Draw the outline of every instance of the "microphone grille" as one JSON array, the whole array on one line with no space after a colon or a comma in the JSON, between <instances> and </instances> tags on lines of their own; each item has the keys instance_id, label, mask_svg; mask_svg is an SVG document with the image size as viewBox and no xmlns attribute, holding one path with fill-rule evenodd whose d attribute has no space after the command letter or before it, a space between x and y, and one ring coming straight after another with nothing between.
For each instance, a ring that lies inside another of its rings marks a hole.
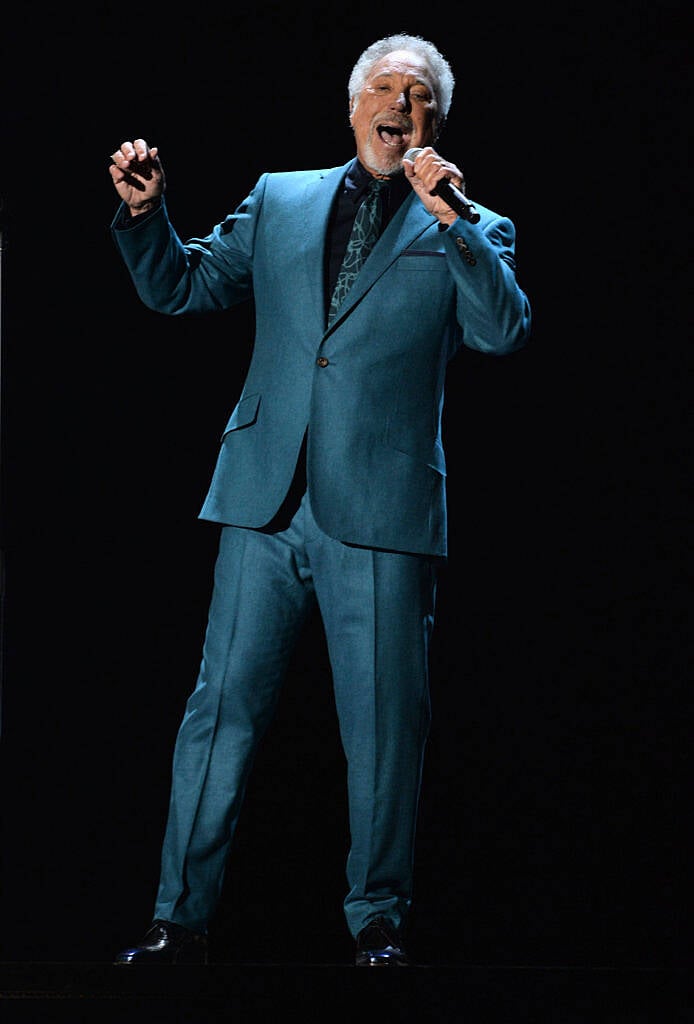
<instances>
[{"instance_id":1,"label":"microphone grille","mask_svg":"<svg viewBox=\"0 0 694 1024\"><path fill-rule=\"evenodd\" d=\"M409 149L405 152L404 157L410 161L414 161L417 156L422 152L422 147L417 147Z\"/></svg>"}]
</instances>

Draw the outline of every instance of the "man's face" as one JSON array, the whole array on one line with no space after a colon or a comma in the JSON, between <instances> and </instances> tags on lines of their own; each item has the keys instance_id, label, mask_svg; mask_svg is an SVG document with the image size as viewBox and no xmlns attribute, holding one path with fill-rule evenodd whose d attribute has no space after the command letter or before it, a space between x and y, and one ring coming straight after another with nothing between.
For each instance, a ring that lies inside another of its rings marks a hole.
<instances>
[{"instance_id":1,"label":"man's face","mask_svg":"<svg viewBox=\"0 0 694 1024\"><path fill-rule=\"evenodd\" d=\"M433 145L438 111L431 74L421 58L409 51L394 51L381 59L374 65L361 92L351 103L350 120L354 131L358 157L363 165L373 173L390 175L401 169L402 157L409 148Z\"/></svg>"}]
</instances>

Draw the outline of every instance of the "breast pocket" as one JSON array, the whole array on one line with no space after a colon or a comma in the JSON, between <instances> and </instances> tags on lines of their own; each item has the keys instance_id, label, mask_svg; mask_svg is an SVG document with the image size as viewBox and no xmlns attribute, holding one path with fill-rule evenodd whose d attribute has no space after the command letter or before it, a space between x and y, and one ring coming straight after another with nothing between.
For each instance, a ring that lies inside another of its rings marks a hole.
<instances>
[{"instance_id":1,"label":"breast pocket","mask_svg":"<svg viewBox=\"0 0 694 1024\"><path fill-rule=\"evenodd\" d=\"M446 253L428 250L407 249L402 252L396 262L396 269L400 271L423 273L428 271L439 272L444 271L446 266Z\"/></svg>"}]
</instances>

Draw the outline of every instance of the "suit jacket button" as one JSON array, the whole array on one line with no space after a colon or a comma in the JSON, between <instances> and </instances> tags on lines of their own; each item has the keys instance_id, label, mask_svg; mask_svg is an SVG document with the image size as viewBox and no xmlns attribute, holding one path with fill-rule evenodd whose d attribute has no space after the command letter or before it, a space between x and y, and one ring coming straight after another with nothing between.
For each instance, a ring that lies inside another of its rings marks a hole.
<instances>
[{"instance_id":1,"label":"suit jacket button","mask_svg":"<svg viewBox=\"0 0 694 1024\"><path fill-rule=\"evenodd\" d=\"M323 357L318 357L316 361L317 365L322 368L323 368L329 365L329 361L327 358Z\"/></svg>"}]
</instances>

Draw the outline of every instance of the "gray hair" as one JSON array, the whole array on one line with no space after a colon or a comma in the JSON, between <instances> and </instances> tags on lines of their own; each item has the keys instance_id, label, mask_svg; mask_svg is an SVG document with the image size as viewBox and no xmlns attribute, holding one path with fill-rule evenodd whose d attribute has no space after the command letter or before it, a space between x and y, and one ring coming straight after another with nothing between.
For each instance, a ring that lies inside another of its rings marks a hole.
<instances>
[{"instance_id":1,"label":"gray hair","mask_svg":"<svg viewBox=\"0 0 694 1024\"><path fill-rule=\"evenodd\" d=\"M439 110L438 123L442 125L448 114L451 105L455 81L451 66L434 44L419 36L402 33L397 33L383 38L373 43L364 50L353 67L348 84L348 91L350 101L358 96L364 87L369 74L374 64L383 57L396 50L406 50L414 53L424 60L432 73Z\"/></svg>"}]
</instances>

